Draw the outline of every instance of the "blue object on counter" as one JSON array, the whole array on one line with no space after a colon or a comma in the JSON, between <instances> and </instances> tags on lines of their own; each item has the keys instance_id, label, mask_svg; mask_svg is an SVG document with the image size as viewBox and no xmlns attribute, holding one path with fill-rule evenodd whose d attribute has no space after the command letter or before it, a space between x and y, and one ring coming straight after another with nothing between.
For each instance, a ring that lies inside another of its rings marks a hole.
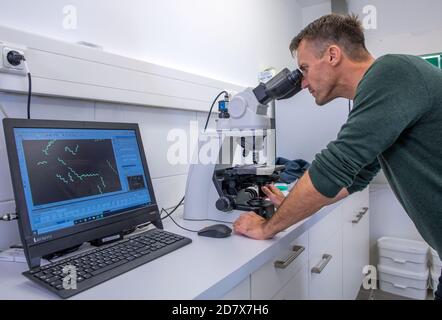
<instances>
[{"instance_id":1,"label":"blue object on counter","mask_svg":"<svg viewBox=\"0 0 442 320\"><path fill-rule=\"evenodd\" d=\"M280 175L279 181L290 184L302 176L307 169L310 165L310 163L302 159L291 160L281 157L276 157L276 165L285 165L285 169Z\"/></svg>"}]
</instances>

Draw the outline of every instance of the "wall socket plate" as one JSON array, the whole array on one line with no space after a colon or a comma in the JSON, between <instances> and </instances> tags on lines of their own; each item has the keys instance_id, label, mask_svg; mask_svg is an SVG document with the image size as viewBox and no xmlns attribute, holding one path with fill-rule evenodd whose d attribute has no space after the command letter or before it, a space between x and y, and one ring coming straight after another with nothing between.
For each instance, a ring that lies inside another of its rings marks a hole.
<instances>
[{"instance_id":1,"label":"wall socket plate","mask_svg":"<svg viewBox=\"0 0 442 320\"><path fill-rule=\"evenodd\" d=\"M23 61L18 65L14 66L9 63L7 59L7 56L10 51L16 51L23 55L24 55L24 51L23 49L11 46L5 45L0 44L0 72L16 74L26 76L27 72L25 65Z\"/></svg>"}]
</instances>

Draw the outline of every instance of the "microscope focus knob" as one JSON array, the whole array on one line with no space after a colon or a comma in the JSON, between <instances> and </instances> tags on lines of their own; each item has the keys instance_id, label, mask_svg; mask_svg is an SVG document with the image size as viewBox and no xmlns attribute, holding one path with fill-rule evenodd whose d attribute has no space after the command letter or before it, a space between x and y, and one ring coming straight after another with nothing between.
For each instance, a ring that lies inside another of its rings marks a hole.
<instances>
[{"instance_id":1,"label":"microscope focus knob","mask_svg":"<svg viewBox=\"0 0 442 320\"><path fill-rule=\"evenodd\" d=\"M230 199L226 197L220 197L216 202L216 208L221 211L225 212L233 210L233 207Z\"/></svg>"}]
</instances>

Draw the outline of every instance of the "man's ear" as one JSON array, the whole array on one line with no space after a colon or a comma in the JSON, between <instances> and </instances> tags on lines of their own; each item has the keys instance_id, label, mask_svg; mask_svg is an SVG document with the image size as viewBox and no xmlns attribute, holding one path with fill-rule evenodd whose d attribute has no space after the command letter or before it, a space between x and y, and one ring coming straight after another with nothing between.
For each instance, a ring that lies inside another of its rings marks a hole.
<instances>
[{"instance_id":1,"label":"man's ear","mask_svg":"<svg viewBox=\"0 0 442 320\"><path fill-rule=\"evenodd\" d=\"M341 49L337 46L336 45L332 45L328 47L327 52L328 50L328 55L329 63L333 66L335 66L339 64L342 58L342 53Z\"/></svg>"}]
</instances>

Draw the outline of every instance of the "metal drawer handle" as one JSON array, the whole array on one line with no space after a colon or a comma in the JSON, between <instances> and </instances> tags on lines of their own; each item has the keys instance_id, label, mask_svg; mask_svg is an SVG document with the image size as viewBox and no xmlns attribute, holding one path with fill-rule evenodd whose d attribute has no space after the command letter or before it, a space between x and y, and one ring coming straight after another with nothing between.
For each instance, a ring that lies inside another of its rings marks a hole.
<instances>
[{"instance_id":1,"label":"metal drawer handle","mask_svg":"<svg viewBox=\"0 0 442 320\"><path fill-rule=\"evenodd\" d=\"M402 289L407 289L407 287L402 285L397 284L393 284L394 287Z\"/></svg>"},{"instance_id":2,"label":"metal drawer handle","mask_svg":"<svg viewBox=\"0 0 442 320\"><path fill-rule=\"evenodd\" d=\"M274 267L284 269L300 255L305 249L305 247L301 246L293 246L292 250L294 251L289 255L287 257L285 260L278 260L274 262Z\"/></svg>"},{"instance_id":3,"label":"metal drawer handle","mask_svg":"<svg viewBox=\"0 0 442 320\"><path fill-rule=\"evenodd\" d=\"M311 270L312 273L320 274L326 266L330 261L332 258L332 256L328 254L323 254L321 262L318 266L313 267Z\"/></svg>"},{"instance_id":4,"label":"metal drawer handle","mask_svg":"<svg viewBox=\"0 0 442 320\"><path fill-rule=\"evenodd\" d=\"M393 258L393 261L397 263L404 264L406 263L406 261L401 259L397 259Z\"/></svg>"},{"instance_id":5,"label":"metal drawer handle","mask_svg":"<svg viewBox=\"0 0 442 320\"><path fill-rule=\"evenodd\" d=\"M355 216L357 217L353 219L352 222L352 223L357 224L367 212L368 211L368 207L363 207L361 211Z\"/></svg>"},{"instance_id":6,"label":"metal drawer handle","mask_svg":"<svg viewBox=\"0 0 442 320\"><path fill-rule=\"evenodd\" d=\"M357 217L352 220L353 225L354 224L360 223L359 222L362 218L364 214L360 212L355 216Z\"/></svg>"}]
</instances>

